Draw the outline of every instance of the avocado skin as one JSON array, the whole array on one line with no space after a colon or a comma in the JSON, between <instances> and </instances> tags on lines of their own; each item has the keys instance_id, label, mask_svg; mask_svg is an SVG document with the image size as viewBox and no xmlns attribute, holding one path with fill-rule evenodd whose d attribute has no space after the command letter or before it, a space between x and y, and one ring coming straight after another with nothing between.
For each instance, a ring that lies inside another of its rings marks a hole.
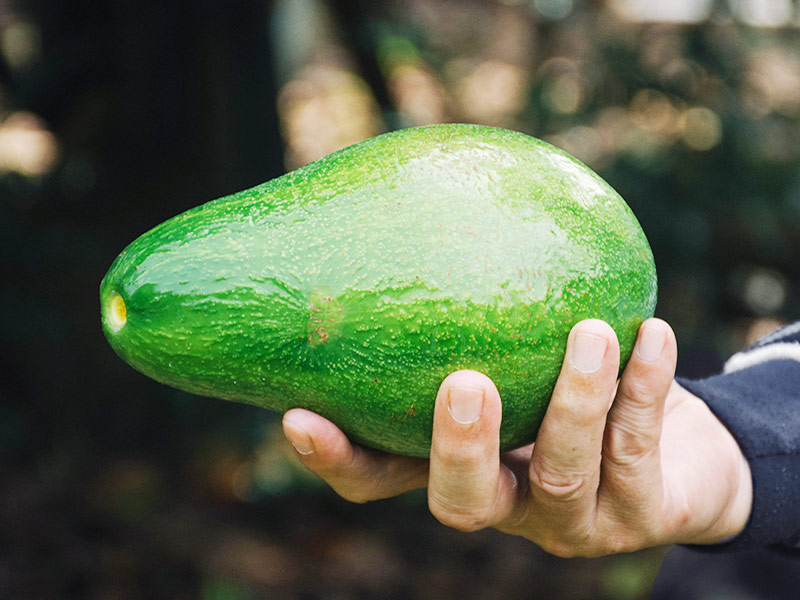
<instances>
[{"instance_id":1,"label":"avocado skin","mask_svg":"<svg viewBox=\"0 0 800 600\"><path fill-rule=\"evenodd\" d=\"M332 420L355 441L385 451L416 456L429 455L434 398L444 376L458 369L477 369L493 379L504 403L500 446L505 451L533 441L560 370L568 333L576 322L591 317L606 320L618 334L624 364L630 354L640 323L654 313L657 284L652 252L637 221L621 197L595 173L560 150L523 134L483 126L451 124L401 130L364 141L254 188L203 204L160 224L131 243L113 263L100 286L103 329L111 345L123 360L153 379L196 394L249 403L277 411L303 406ZM116 331L109 320L109 297L120 293L127 310L127 323Z\"/></svg>"}]
</instances>

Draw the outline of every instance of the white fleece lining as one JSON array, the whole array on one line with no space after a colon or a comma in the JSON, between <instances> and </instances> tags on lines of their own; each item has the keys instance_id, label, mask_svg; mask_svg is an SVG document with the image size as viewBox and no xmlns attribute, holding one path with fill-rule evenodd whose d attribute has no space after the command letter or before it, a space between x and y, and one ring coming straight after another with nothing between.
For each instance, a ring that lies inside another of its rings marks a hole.
<instances>
[{"instance_id":1,"label":"white fleece lining","mask_svg":"<svg viewBox=\"0 0 800 600\"><path fill-rule=\"evenodd\" d=\"M783 343L777 343L755 348L749 351L735 354L727 361L724 367L724 373L730 373L775 360L792 360L800 362L800 343L794 342L787 342Z\"/></svg>"}]
</instances>

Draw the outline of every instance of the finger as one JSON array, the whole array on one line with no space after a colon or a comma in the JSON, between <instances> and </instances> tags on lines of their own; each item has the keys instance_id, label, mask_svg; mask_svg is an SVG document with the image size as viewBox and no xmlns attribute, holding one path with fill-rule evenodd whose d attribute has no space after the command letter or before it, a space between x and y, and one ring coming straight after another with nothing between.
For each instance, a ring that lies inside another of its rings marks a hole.
<instances>
[{"instance_id":1,"label":"finger","mask_svg":"<svg viewBox=\"0 0 800 600\"><path fill-rule=\"evenodd\" d=\"M428 476L428 460L389 454L352 444L344 433L330 421L310 411L302 409L292 409L285 414L283 420L284 433L304 465L324 480L342 497L353 502L362 502L395 496L410 490L425 487Z\"/></svg>"},{"instance_id":2,"label":"finger","mask_svg":"<svg viewBox=\"0 0 800 600\"><path fill-rule=\"evenodd\" d=\"M619 362L619 348L616 336L611 327L602 321L590 319L577 324L570 333L564 362L534 446L529 473L532 499L537 521L543 524L540 528L562 539L578 537L589 531L593 519L598 487L603 435L606 417L615 388Z\"/></svg>"},{"instance_id":3,"label":"finger","mask_svg":"<svg viewBox=\"0 0 800 600\"><path fill-rule=\"evenodd\" d=\"M677 346L674 334L667 323L659 319L650 319L640 327L634 349L622 375L615 400L609 412L604 444L603 487L613 492L614 496L628 505L658 496L661 484L660 452L659 447L662 431L665 401L674 377L677 355Z\"/></svg>"},{"instance_id":4,"label":"finger","mask_svg":"<svg viewBox=\"0 0 800 600\"><path fill-rule=\"evenodd\" d=\"M457 371L443 381L437 396L435 408L428 488L429 507L433 515L444 524L461 530L472 531L498 523L508 518L516 504L516 479L509 469L500 463L499 438L502 411L498 391L489 378L475 371Z\"/></svg>"}]
</instances>

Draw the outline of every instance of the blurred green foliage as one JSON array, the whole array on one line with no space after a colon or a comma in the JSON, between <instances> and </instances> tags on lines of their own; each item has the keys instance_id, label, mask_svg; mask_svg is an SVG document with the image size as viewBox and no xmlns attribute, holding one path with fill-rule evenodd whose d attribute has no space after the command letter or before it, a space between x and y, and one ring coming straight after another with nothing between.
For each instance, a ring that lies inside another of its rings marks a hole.
<instances>
[{"instance_id":1,"label":"blurred green foliage","mask_svg":"<svg viewBox=\"0 0 800 600\"><path fill-rule=\"evenodd\" d=\"M694 1L670 3L553 0L239 1L199 0L189 9L179 2L0 1L0 579L0 596L34 598L307 598L328 597L445 598L645 598L662 550L592 561L555 559L524 542L488 532L468 536L440 528L425 511L424 493L357 508L340 501L294 463L272 415L247 407L194 397L164 388L127 368L106 345L99 327L97 286L116 253L138 234L168 217L203 201L261 182L340 146L389 129L438 121L474 121L518 129L557 144L597 169L629 202L651 240L660 276L659 312L678 331L682 374L701 376L719 368L720 360L758 334L800 315L800 10L796 2ZM649 10L684 10L681 23L646 14Z\"/></svg>"}]
</instances>

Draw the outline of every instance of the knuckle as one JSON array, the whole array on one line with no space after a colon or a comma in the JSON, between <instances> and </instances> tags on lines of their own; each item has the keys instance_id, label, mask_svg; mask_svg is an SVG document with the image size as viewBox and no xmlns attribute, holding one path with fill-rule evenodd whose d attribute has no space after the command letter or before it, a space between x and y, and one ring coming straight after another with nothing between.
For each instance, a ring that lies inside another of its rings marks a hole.
<instances>
[{"instance_id":1,"label":"knuckle","mask_svg":"<svg viewBox=\"0 0 800 600\"><path fill-rule=\"evenodd\" d=\"M551 554L561 558L573 558L583 556L581 552L575 546L561 542L549 542L541 545L542 549Z\"/></svg>"},{"instance_id":2,"label":"knuckle","mask_svg":"<svg viewBox=\"0 0 800 600\"><path fill-rule=\"evenodd\" d=\"M441 523L446 526L465 532L472 532L480 530L489 526L486 509L478 509L471 507L455 505L447 500L433 495L429 496L429 509L432 515Z\"/></svg>"},{"instance_id":3,"label":"knuckle","mask_svg":"<svg viewBox=\"0 0 800 600\"><path fill-rule=\"evenodd\" d=\"M439 512L433 514L439 522L446 526L460 531L469 533L478 531L487 527L487 524L482 519L465 514L445 512Z\"/></svg>"},{"instance_id":4,"label":"knuckle","mask_svg":"<svg viewBox=\"0 0 800 600\"><path fill-rule=\"evenodd\" d=\"M604 442L606 457L615 464L623 467L634 468L651 456L654 450L658 447L657 442L647 433L617 425L608 428Z\"/></svg>"},{"instance_id":5,"label":"knuckle","mask_svg":"<svg viewBox=\"0 0 800 600\"><path fill-rule=\"evenodd\" d=\"M362 487L343 487L332 485L335 492L345 500L352 503L359 504L364 504L375 499L371 491Z\"/></svg>"},{"instance_id":6,"label":"knuckle","mask_svg":"<svg viewBox=\"0 0 800 600\"><path fill-rule=\"evenodd\" d=\"M546 552L562 558L594 558L612 554L627 553L641 548L642 546L631 539L611 536L602 537L587 534L583 536L566 536L552 537L539 544Z\"/></svg>"},{"instance_id":7,"label":"knuckle","mask_svg":"<svg viewBox=\"0 0 800 600\"><path fill-rule=\"evenodd\" d=\"M549 553L562 558L594 558L613 554L628 553L647 547L655 545L644 531L623 527L616 523L612 528L595 523L585 523L580 526L570 527L569 525L548 528L546 533L534 540L542 549Z\"/></svg>"},{"instance_id":8,"label":"knuckle","mask_svg":"<svg viewBox=\"0 0 800 600\"><path fill-rule=\"evenodd\" d=\"M583 539L577 536L568 536L557 532L552 535L538 542L539 546L548 553L563 558L587 557L591 555L591 540L587 539Z\"/></svg>"},{"instance_id":9,"label":"knuckle","mask_svg":"<svg viewBox=\"0 0 800 600\"><path fill-rule=\"evenodd\" d=\"M588 475L572 474L568 476L556 475L542 469L532 469L530 473L530 483L533 493L543 495L551 499L561 502L569 502L577 499L582 496L588 484Z\"/></svg>"},{"instance_id":10,"label":"knuckle","mask_svg":"<svg viewBox=\"0 0 800 600\"><path fill-rule=\"evenodd\" d=\"M607 414L607 402L597 402L595 398L596 393L596 387L588 381L585 389L580 388L565 396L562 401L552 404L547 410L557 422L570 424L576 427L584 428L593 426Z\"/></svg>"},{"instance_id":11,"label":"knuckle","mask_svg":"<svg viewBox=\"0 0 800 600\"><path fill-rule=\"evenodd\" d=\"M637 377L626 379L623 386L624 394L630 404L637 406L644 407L648 407L652 405L654 401L654 388L656 383L652 377L641 374Z\"/></svg>"},{"instance_id":12,"label":"knuckle","mask_svg":"<svg viewBox=\"0 0 800 600\"><path fill-rule=\"evenodd\" d=\"M484 464L486 460L486 451L482 441L476 441L471 443L462 442L458 444L437 444L434 449L435 459L442 464L450 467L455 466L462 468L478 467Z\"/></svg>"},{"instance_id":13,"label":"knuckle","mask_svg":"<svg viewBox=\"0 0 800 600\"><path fill-rule=\"evenodd\" d=\"M633 351L630 359L622 373L620 379L620 389L635 399L641 398L642 401L646 401L652 397L654 391L665 378L665 372L662 365L657 361L652 363L645 362L640 359L637 352Z\"/></svg>"}]
</instances>

